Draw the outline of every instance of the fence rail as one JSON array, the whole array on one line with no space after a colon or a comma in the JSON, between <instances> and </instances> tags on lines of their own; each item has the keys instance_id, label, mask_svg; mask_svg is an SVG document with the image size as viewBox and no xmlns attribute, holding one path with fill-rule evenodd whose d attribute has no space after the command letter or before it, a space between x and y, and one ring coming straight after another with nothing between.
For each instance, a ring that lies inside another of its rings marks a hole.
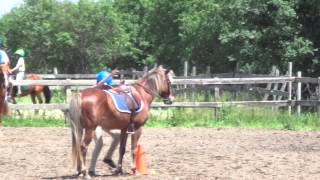
<instances>
[{"instance_id":1,"label":"fence rail","mask_svg":"<svg viewBox=\"0 0 320 180\"><path fill-rule=\"evenodd\" d=\"M216 108L226 106L289 106L287 107L296 106L320 106L320 100L316 100L312 101L297 99L292 101L289 93L283 90L269 89L269 90L258 87L250 87L249 90L258 90L267 94L271 92L272 95L276 96L276 95L288 98L287 100L274 99L273 101L241 101L219 102L176 102L171 105L166 105L162 103L157 102L152 104L152 108L168 108L172 107L193 108ZM217 78L179 79L174 79L172 83L174 85L188 85L209 86L234 85L257 84L262 84L283 83L281 84L290 83L311 83L319 85L319 78L303 77L296 77L280 76L278 77L263 77L241 78ZM94 79L70 80L72 79L51 80L45 79L47 80L24 80L18 81L14 80L12 81L13 85L39 85L60 86L64 86L67 92L68 91L66 98L68 102L71 87L91 86L96 83ZM16 104L10 104L10 108L13 110L26 110L30 109L51 110L57 109L63 111L68 109L68 103L63 104ZM137 80L126 80L126 84L132 84ZM117 84L121 81L115 79L113 83ZM190 86L191 89L195 89L197 87ZM301 93L301 89L298 91L297 89L297 93Z\"/></svg>"},{"instance_id":2,"label":"fence rail","mask_svg":"<svg viewBox=\"0 0 320 180\"><path fill-rule=\"evenodd\" d=\"M256 78L213 78L191 79L174 79L172 83L174 85L212 85L235 84L258 84L277 83L296 82L313 83L317 82L318 84L318 79L314 78L306 78L286 77L260 77ZM64 80L12 80L13 85L39 85L60 86L90 86L95 84L97 82L94 80L75 80L68 79ZM125 80L126 84L131 84L135 82L137 80ZM114 83L117 84L121 81L119 80L115 80Z\"/></svg>"},{"instance_id":3,"label":"fence rail","mask_svg":"<svg viewBox=\"0 0 320 180\"><path fill-rule=\"evenodd\" d=\"M301 101L294 100L290 101L286 100L280 100L278 101L240 101L218 102L175 102L171 105L167 105L161 102L155 102L151 104L152 109L153 108L218 108L232 106L238 107L249 106L260 106L258 107L265 106L279 107L292 106L300 105L303 106L318 106L320 105L320 101L314 100L299 100ZM61 103L63 104L9 104L9 108L12 110L36 110L34 109L41 110L68 110L69 106L69 104Z\"/></svg>"}]
</instances>

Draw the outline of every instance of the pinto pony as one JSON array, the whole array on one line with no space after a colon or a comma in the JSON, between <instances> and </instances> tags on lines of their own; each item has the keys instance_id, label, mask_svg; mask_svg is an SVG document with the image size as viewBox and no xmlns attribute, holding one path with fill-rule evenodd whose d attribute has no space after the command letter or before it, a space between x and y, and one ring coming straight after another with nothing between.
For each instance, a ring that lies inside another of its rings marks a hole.
<instances>
[{"instance_id":1,"label":"pinto pony","mask_svg":"<svg viewBox=\"0 0 320 180\"><path fill-rule=\"evenodd\" d=\"M131 91L131 96L143 104L140 111L133 114L129 113L119 112L116 107L112 99L113 97L104 90L97 88L88 88L77 94L76 94L71 98L69 110L70 119L72 134L72 154L74 165L76 165L79 176L83 176L90 177L86 168L86 152L95 132L96 127L100 126L106 131L113 129L121 129L119 157L116 174L122 174L122 162L125 151L128 134L128 131L132 131L133 135L131 136L132 168L133 173L135 173L135 149L141 133L141 127L145 124L149 117L150 106L154 99L158 96L164 99L164 102L168 104L172 103L173 97L171 93L172 72L160 66L151 70L151 71L142 78L130 86L125 87ZM122 86L112 89L112 91L123 93Z\"/></svg>"},{"instance_id":2,"label":"pinto pony","mask_svg":"<svg viewBox=\"0 0 320 180\"><path fill-rule=\"evenodd\" d=\"M32 85L30 86L22 86L21 88L22 92L21 96L25 96L30 95L32 100L33 104L36 104L38 100L39 105L43 103L42 93L45 99L45 103L50 103L51 97L52 97L51 92L49 88L49 86L37 85ZM27 75L26 76L26 80L42 80L42 79L39 75L35 74L29 74ZM16 104L15 96L16 98L17 96L17 86L14 86L11 91L11 95L13 99L13 103Z\"/></svg>"}]
</instances>

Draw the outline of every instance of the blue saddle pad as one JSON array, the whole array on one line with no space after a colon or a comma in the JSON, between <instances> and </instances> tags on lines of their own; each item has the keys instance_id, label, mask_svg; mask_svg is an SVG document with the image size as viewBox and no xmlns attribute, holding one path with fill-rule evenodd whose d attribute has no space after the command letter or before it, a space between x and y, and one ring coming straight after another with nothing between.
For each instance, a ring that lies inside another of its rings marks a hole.
<instances>
[{"instance_id":1,"label":"blue saddle pad","mask_svg":"<svg viewBox=\"0 0 320 180\"><path fill-rule=\"evenodd\" d=\"M126 101L125 100L125 96L120 94L114 93L107 90L103 90L111 96L116 108L119 112L131 113L131 112ZM136 112L138 112L142 111L143 107L143 103L141 100L140 105L137 109Z\"/></svg>"}]
</instances>

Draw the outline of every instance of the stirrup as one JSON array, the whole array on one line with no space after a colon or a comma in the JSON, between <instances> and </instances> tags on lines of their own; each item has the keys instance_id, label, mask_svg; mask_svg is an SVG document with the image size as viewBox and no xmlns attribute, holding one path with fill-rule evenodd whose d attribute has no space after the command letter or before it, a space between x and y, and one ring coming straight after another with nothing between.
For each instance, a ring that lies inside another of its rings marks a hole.
<instances>
[{"instance_id":1,"label":"stirrup","mask_svg":"<svg viewBox=\"0 0 320 180\"><path fill-rule=\"evenodd\" d=\"M11 96L6 96L5 99L8 103L13 103L13 100Z\"/></svg>"},{"instance_id":2,"label":"stirrup","mask_svg":"<svg viewBox=\"0 0 320 180\"><path fill-rule=\"evenodd\" d=\"M133 131L131 130L133 129L129 130L129 128L128 128L126 133L129 134L134 135L136 133Z\"/></svg>"},{"instance_id":3,"label":"stirrup","mask_svg":"<svg viewBox=\"0 0 320 180\"><path fill-rule=\"evenodd\" d=\"M127 130L127 134L132 134L133 136L134 132L134 126L133 122L130 122L129 126Z\"/></svg>"}]
</instances>

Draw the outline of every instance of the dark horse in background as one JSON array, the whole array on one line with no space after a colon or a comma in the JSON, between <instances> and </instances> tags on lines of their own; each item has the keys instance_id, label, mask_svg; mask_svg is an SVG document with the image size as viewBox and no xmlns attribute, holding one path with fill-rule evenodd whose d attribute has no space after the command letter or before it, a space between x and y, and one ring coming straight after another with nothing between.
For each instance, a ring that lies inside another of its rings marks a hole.
<instances>
[{"instance_id":1,"label":"dark horse in background","mask_svg":"<svg viewBox=\"0 0 320 180\"><path fill-rule=\"evenodd\" d=\"M121 129L120 142L120 152L116 174L122 174L122 162L125 151L128 135L128 131L133 134L131 137L131 153L132 160L131 164L133 173L136 171L135 162L135 150L142 131L142 127L148 119L152 101L158 96L164 99L164 102L168 104L172 103L173 97L171 93L172 71L166 69L160 66L150 71L150 72L130 86L122 85L126 87L119 86L108 91L93 87L85 89L71 98L69 110L70 119L72 134L72 155L74 164L77 166L78 175L90 178L85 165L87 149L90 143L91 142L97 126L101 126L106 131L113 129ZM127 113L118 111L113 101L113 95L111 95L109 91L113 91L113 93L118 94L127 93L123 89L129 89L130 96L135 98L135 100L144 106L140 106L141 111L134 113Z\"/></svg>"},{"instance_id":2,"label":"dark horse in background","mask_svg":"<svg viewBox=\"0 0 320 180\"><path fill-rule=\"evenodd\" d=\"M4 75L1 67L0 70L0 127L2 122L2 117L8 114L8 105L6 99L7 89L5 85L5 80Z\"/></svg>"},{"instance_id":3,"label":"dark horse in background","mask_svg":"<svg viewBox=\"0 0 320 180\"><path fill-rule=\"evenodd\" d=\"M14 86L10 88L12 100L15 105L17 102L15 98L17 97L21 97L29 95L31 96L32 103L35 104L42 104L43 102L47 103L51 103L50 102L52 95L48 85L44 85L46 86L40 85L33 85L29 86L21 86L21 90L22 94L19 96L17 96L17 86ZM36 74L27 74L25 78L25 80L43 80L41 79L43 78ZM42 95L44 96L45 100L44 102ZM37 113L38 111L36 110L35 112ZM19 111L17 112L20 114L21 114Z\"/></svg>"}]
</instances>

